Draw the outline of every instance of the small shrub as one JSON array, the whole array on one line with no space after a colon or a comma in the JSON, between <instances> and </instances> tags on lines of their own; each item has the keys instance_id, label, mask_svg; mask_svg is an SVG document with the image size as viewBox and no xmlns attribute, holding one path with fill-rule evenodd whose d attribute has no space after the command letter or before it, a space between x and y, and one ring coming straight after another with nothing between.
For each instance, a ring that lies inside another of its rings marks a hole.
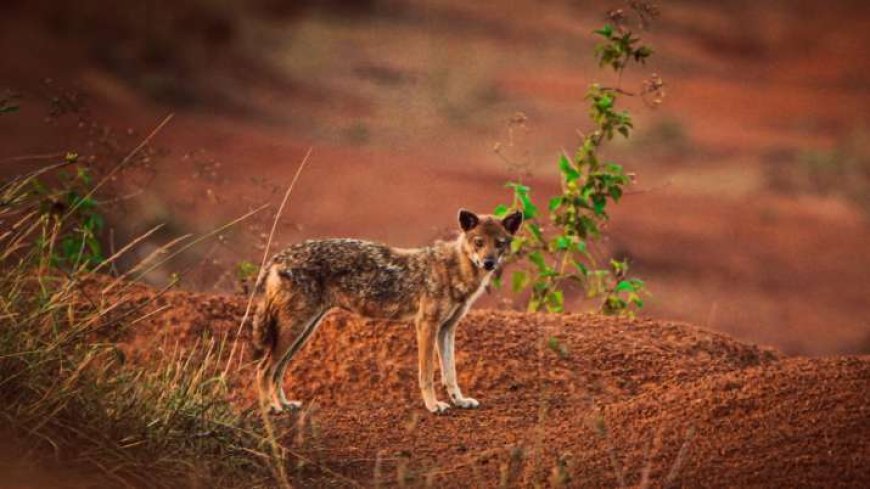
<instances>
[{"instance_id":1,"label":"small shrub","mask_svg":"<svg viewBox=\"0 0 870 489\"><path fill-rule=\"evenodd\" d=\"M621 165L603 160L600 153L603 146L617 137L629 138L634 128L630 112L618 109L618 100L623 96L638 95L653 106L661 102L664 84L659 76L654 75L644 82L639 92L631 93L618 86L623 72L631 63L644 64L653 52L632 30L628 15L621 9L608 13L610 21L594 33L604 40L594 49L600 67L610 67L617 75L617 86L611 87L593 83L585 96L593 129L582 135L582 141L572 154L562 154L557 161L561 182L561 193L550 198L544 212L532 201L532 188L519 182L512 182L507 185L513 192L512 204L498 206L493 213L501 217L518 208L523 212L526 222L521 232L512 242L513 257L521 263L511 276L511 288L515 292L531 289L527 310L564 312L564 289L567 284L574 283L584 288L588 297L603 297L600 310L609 314L631 314L633 309L644 306L641 295L645 293L644 281L629 276L629 264L625 261L609 260L609 266L602 266L598 250L593 248L609 218L608 206L619 201L634 178ZM641 27L646 26L658 12L646 2L630 2L631 10Z\"/></svg>"},{"instance_id":2,"label":"small shrub","mask_svg":"<svg viewBox=\"0 0 870 489\"><path fill-rule=\"evenodd\" d=\"M92 269L102 263L104 259L101 237L104 227L104 218L98 203L89 190L92 184L92 178L89 169L84 166L75 166L73 174L62 169L58 175L59 186L50 186L38 178L32 179L32 197L38 201L39 219L46 221L48 234L37 241L37 245L47 249L51 266L68 270L74 270L81 266ZM79 160L77 153L67 153L65 163L74 164Z\"/></svg>"}]
</instances>

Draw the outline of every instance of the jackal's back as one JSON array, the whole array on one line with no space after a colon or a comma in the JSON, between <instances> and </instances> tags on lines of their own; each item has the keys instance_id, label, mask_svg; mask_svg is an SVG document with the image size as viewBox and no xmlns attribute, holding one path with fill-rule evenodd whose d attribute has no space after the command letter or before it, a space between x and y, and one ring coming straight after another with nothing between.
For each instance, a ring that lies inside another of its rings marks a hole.
<instances>
[{"instance_id":1,"label":"jackal's back","mask_svg":"<svg viewBox=\"0 0 870 489\"><path fill-rule=\"evenodd\" d=\"M282 286L291 288L314 300L320 300L325 307L340 307L373 317L400 318L414 311L426 278L427 249L409 250L396 249L378 243L349 239L307 240L289 247L275 256L271 266L280 277Z\"/></svg>"}]
</instances>

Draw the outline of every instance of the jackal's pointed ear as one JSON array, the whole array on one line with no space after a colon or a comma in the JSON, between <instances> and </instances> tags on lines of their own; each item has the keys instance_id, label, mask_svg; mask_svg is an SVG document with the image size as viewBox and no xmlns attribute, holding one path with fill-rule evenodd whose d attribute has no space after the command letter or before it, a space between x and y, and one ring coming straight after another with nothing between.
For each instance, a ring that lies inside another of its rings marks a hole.
<instances>
[{"instance_id":1,"label":"jackal's pointed ear","mask_svg":"<svg viewBox=\"0 0 870 489\"><path fill-rule=\"evenodd\" d=\"M512 234L516 234L520 227L523 221L523 215L521 211L518 210L503 218L502 223L506 230Z\"/></svg>"},{"instance_id":2,"label":"jackal's pointed ear","mask_svg":"<svg viewBox=\"0 0 870 489\"><path fill-rule=\"evenodd\" d=\"M458 216L460 226L462 230L467 232L477 226L479 222L479 217L474 213L465 209L460 209Z\"/></svg>"}]
</instances>

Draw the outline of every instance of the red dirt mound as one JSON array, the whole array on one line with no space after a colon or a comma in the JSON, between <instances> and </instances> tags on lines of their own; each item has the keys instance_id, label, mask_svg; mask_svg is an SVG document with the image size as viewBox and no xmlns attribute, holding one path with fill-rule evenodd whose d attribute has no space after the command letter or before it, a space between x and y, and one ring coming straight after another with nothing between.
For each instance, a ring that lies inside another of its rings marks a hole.
<instances>
[{"instance_id":1,"label":"red dirt mound","mask_svg":"<svg viewBox=\"0 0 870 489\"><path fill-rule=\"evenodd\" d=\"M660 437L659 444L650 458L651 480L665 481L675 463L681 465L677 479L683 487L866 487L870 477L870 442L867 437L870 426L870 359L845 357L825 359L789 359L774 364L712 376L689 383L656 388L633 399L607 406L604 417L609 430L609 442L630 460L643 465L641 456L654 438ZM616 483L610 463L599 455L607 446L601 439L570 434L564 444L576 447L578 480ZM643 470L638 468L625 474L628 484L637 484Z\"/></svg>"},{"instance_id":2,"label":"red dirt mound","mask_svg":"<svg viewBox=\"0 0 870 489\"><path fill-rule=\"evenodd\" d=\"M460 381L466 391L480 400L483 407L474 411L453 410L446 416L434 417L423 410L416 385L416 353L412 326L360 320L339 312L332 315L293 363L287 375L288 394L305 402L304 413L274 418L288 447L307 458L307 464L293 464L293 478L298 486L428 484L432 487L493 487L506 480L509 485L530 486L538 483L576 487L654 487L861 487L870 482L868 464L870 358L784 359L780 354L685 324L584 315L551 315L475 310L462 322L457 339ZM145 308L156 313L130 330L123 340L131 357L142 360L178 342L188 345L204 336L235 335L245 307L245 298L169 292ZM251 364L244 365L233 379L236 402L244 409L255 399ZM138 305L154 298L154 290L137 286L129 297Z\"/></svg>"}]
</instances>

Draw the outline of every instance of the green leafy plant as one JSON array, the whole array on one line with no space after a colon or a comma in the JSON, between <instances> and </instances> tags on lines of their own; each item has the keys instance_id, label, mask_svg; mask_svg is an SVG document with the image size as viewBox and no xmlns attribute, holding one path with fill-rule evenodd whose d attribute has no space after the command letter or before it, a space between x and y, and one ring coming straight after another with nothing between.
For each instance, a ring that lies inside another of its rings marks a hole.
<instances>
[{"instance_id":1,"label":"green leafy plant","mask_svg":"<svg viewBox=\"0 0 870 489\"><path fill-rule=\"evenodd\" d=\"M42 246L48 248L50 266L71 270L81 267L92 268L102 263L105 259L100 239L105 223L98 201L94 199L92 190L92 176L87 166L74 166L74 172L63 171L59 172L56 185L51 185L37 178L31 179L32 197L38 200L40 218L50 222L49 231L37 242ZM75 165L78 160L78 154L70 152L65 156L66 164Z\"/></svg>"},{"instance_id":2,"label":"green leafy plant","mask_svg":"<svg viewBox=\"0 0 870 489\"><path fill-rule=\"evenodd\" d=\"M644 64L653 52L632 29L630 16L620 9L608 13L609 22L594 33L604 39L594 50L600 67L608 67L616 73L618 83L613 88L594 83L587 90L586 97L592 129L585 134L573 154L562 154L557 161L562 192L549 198L546 210L542 212L532 199L531 188L516 181L506 184L513 192L512 204L498 206L493 213L501 217L516 209L522 210L527 224L512 243L513 257L521 263L513 272L510 281L513 292L531 290L527 309L532 311L564 312L564 289L567 284L576 283L584 289L588 298L601 297L601 311L610 314L631 314L633 310L644 305L642 297L646 292L643 281L629 276L629 263L625 260L602 260L594 246L609 219L608 206L619 201L634 178L621 165L602 159L601 148L616 137L629 138L634 128L630 112L618 109L617 103L620 97L637 95L650 104L660 104L664 84L656 74L645 81L640 91L634 94L620 87L621 75L629 64ZM645 2L630 2L630 8L641 27L645 27L658 11Z\"/></svg>"}]
</instances>

